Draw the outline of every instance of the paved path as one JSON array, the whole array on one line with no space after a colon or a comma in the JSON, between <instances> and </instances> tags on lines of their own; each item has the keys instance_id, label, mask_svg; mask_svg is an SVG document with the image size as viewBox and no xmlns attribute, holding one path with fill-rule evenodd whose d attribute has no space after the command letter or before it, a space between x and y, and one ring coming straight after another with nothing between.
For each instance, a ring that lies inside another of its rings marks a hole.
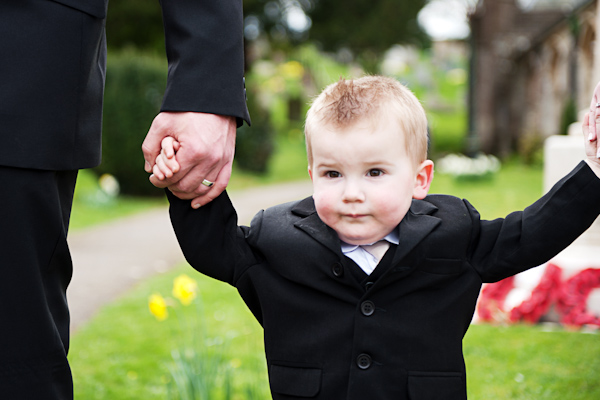
<instances>
[{"instance_id":1,"label":"paved path","mask_svg":"<svg viewBox=\"0 0 600 400\"><path fill-rule=\"evenodd\" d=\"M169 220L167 207L161 207L153 210L107 223L99 226L74 232L70 235L69 240L74 266L73 278L67 293L71 314L71 330L74 331L89 319L104 305L113 301L139 282L158 273L164 272L184 261ZM230 196L238 212L240 223L247 224L258 210L280 203L302 198L311 194L312 189L310 181L277 185L232 192Z\"/></svg>"}]
</instances>

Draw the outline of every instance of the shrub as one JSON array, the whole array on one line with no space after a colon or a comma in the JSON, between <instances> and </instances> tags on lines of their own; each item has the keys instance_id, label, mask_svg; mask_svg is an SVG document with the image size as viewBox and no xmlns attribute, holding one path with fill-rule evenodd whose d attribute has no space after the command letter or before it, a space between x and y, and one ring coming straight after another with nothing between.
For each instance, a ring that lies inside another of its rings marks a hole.
<instances>
[{"instance_id":1,"label":"shrub","mask_svg":"<svg viewBox=\"0 0 600 400\"><path fill-rule=\"evenodd\" d=\"M273 129L270 120L268 111L262 106L258 100L258 91L247 83L248 102L247 102L252 122L252 128L245 124L237 130L235 160L236 166L243 170L262 174L267 172L268 162L273 152Z\"/></svg>"},{"instance_id":2,"label":"shrub","mask_svg":"<svg viewBox=\"0 0 600 400\"><path fill-rule=\"evenodd\" d=\"M162 58L145 55L134 51L129 50L108 55L103 121L103 153L102 164L95 169L100 174L109 173L115 176L119 182L122 193L132 195L163 195L162 191L157 189L148 182L148 176L143 167L144 163L141 146L153 119L159 111L166 84L166 61Z\"/></svg>"}]
</instances>

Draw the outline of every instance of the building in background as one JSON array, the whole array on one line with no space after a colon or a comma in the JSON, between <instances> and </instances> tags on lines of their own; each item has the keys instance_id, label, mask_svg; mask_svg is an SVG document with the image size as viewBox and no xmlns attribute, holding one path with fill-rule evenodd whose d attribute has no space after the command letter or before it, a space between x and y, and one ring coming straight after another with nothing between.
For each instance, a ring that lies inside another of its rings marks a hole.
<instances>
[{"instance_id":1,"label":"building in background","mask_svg":"<svg viewBox=\"0 0 600 400\"><path fill-rule=\"evenodd\" d=\"M471 40L471 66L469 97L469 128L470 150L477 150L502 156L509 154L523 146L530 146L532 142L539 142L551 135L562 134L565 124L577 117L576 112L589 106L589 98L600 76L595 59L597 20L597 0L480 0L470 16Z\"/></svg>"}]
</instances>

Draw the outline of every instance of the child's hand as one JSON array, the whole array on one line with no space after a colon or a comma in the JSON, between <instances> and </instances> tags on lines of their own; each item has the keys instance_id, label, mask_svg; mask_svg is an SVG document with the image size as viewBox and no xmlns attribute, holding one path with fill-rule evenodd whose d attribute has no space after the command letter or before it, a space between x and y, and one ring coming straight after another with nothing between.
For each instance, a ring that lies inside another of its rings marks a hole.
<instances>
[{"instance_id":1,"label":"child's hand","mask_svg":"<svg viewBox=\"0 0 600 400\"><path fill-rule=\"evenodd\" d=\"M600 179L600 149L598 137L598 133L593 133L591 128L594 124L594 120L595 116L594 112L590 111L589 113L586 113L583 119L583 129L586 157L587 155L586 161Z\"/></svg>"},{"instance_id":2,"label":"child's hand","mask_svg":"<svg viewBox=\"0 0 600 400\"><path fill-rule=\"evenodd\" d=\"M160 180L171 177L180 170L179 164L176 160L175 154L180 149L180 143L171 137L165 137L161 143L161 153L157 156L155 164L153 168L153 175Z\"/></svg>"}]
</instances>

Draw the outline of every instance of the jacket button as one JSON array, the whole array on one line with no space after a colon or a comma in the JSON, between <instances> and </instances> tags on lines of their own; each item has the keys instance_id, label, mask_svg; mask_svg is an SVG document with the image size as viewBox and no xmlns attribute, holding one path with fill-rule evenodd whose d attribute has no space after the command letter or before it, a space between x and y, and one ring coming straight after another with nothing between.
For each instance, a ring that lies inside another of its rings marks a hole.
<instances>
[{"instance_id":1,"label":"jacket button","mask_svg":"<svg viewBox=\"0 0 600 400\"><path fill-rule=\"evenodd\" d=\"M363 315L367 316L371 316L374 312L375 310L375 306L373 302L369 300L367 300L362 303L360 308Z\"/></svg>"},{"instance_id":2,"label":"jacket button","mask_svg":"<svg viewBox=\"0 0 600 400\"><path fill-rule=\"evenodd\" d=\"M339 263L335 263L332 267L332 272L334 276L338 277L338 278L343 276L344 272L343 266Z\"/></svg>"},{"instance_id":3,"label":"jacket button","mask_svg":"<svg viewBox=\"0 0 600 400\"><path fill-rule=\"evenodd\" d=\"M373 287L374 282L368 281L370 282L366 282L364 286L365 288L365 290L367 290L371 289L372 285Z\"/></svg>"},{"instance_id":4,"label":"jacket button","mask_svg":"<svg viewBox=\"0 0 600 400\"><path fill-rule=\"evenodd\" d=\"M359 368L364 370L368 369L371 365L372 361L371 357L367 354L362 353L358 356L356 361Z\"/></svg>"}]
</instances>

